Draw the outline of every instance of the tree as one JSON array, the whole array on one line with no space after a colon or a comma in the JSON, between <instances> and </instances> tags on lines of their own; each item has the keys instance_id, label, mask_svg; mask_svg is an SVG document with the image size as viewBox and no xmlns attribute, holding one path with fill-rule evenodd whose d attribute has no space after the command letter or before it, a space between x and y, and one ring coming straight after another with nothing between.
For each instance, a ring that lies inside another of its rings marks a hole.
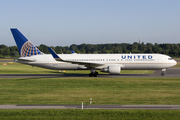
<instances>
[{"instance_id":1,"label":"tree","mask_svg":"<svg viewBox=\"0 0 180 120\"><path fill-rule=\"evenodd\" d=\"M7 48L3 51L3 55L6 56L10 55L10 51L9 48Z\"/></svg>"},{"instance_id":2,"label":"tree","mask_svg":"<svg viewBox=\"0 0 180 120\"><path fill-rule=\"evenodd\" d=\"M1 44L0 47L0 49L4 49L9 48L5 45Z\"/></svg>"},{"instance_id":3,"label":"tree","mask_svg":"<svg viewBox=\"0 0 180 120\"><path fill-rule=\"evenodd\" d=\"M38 48L40 51L47 54L48 53L50 53L47 46L43 44L41 44Z\"/></svg>"},{"instance_id":4,"label":"tree","mask_svg":"<svg viewBox=\"0 0 180 120\"><path fill-rule=\"evenodd\" d=\"M180 44L159 44L155 43L154 45L151 43L144 44L144 42L143 42L140 44L136 42L132 43L134 44L125 43L117 44L119 43L111 44L94 44L96 45L90 44L86 44L84 43L80 45L73 44L69 47L70 46L61 46L51 47L59 54L61 53L68 54L72 52L69 50L73 50L78 53L130 53L128 52L135 53L157 53L164 54L172 56L180 56ZM17 46L12 46L0 45L0 55L2 59L4 56L8 56L10 55L15 56L19 56ZM38 48L41 52L49 54L48 46L41 44Z\"/></svg>"}]
</instances>

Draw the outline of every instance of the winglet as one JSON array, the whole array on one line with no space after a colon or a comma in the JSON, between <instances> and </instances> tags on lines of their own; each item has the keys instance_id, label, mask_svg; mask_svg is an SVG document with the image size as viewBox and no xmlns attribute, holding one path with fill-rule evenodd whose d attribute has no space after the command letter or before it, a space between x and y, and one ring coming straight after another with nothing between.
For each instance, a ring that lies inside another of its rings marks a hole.
<instances>
[{"instance_id":1,"label":"winglet","mask_svg":"<svg viewBox=\"0 0 180 120\"><path fill-rule=\"evenodd\" d=\"M78 54L76 53L72 50L71 49L72 54Z\"/></svg>"},{"instance_id":2,"label":"winglet","mask_svg":"<svg viewBox=\"0 0 180 120\"><path fill-rule=\"evenodd\" d=\"M76 53L72 50L71 51L72 53Z\"/></svg>"},{"instance_id":3,"label":"winglet","mask_svg":"<svg viewBox=\"0 0 180 120\"><path fill-rule=\"evenodd\" d=\"M63 61L52 48L48 47L48 49L55 60L62 61Z\"/></svg>"}]
</instances>

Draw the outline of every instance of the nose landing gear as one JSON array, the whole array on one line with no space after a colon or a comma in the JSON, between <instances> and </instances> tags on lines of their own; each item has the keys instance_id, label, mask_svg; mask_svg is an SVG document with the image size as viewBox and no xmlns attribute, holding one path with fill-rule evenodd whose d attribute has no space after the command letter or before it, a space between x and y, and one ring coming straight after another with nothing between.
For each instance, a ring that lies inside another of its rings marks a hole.
<instances>
[{"instance_id":1,"label":"nose landing gear","mask_svg":"<svg viewBox=\"0 0 180 120\"><path fill-rule=\"evenodd\" d=\"M161 77L162 76L166 75L165 74L166 69L162 69Z\"/></svg>"},{"instance_id":2,"label":"nose landing gear","mask_svg":"<svg viewBox=\"0 0 180 120\"><path fill-rule=\"evenodd\" d=\"M165 75L163 71L161 74L161 76L164 76Z\"/></svg>"}]
</instances>

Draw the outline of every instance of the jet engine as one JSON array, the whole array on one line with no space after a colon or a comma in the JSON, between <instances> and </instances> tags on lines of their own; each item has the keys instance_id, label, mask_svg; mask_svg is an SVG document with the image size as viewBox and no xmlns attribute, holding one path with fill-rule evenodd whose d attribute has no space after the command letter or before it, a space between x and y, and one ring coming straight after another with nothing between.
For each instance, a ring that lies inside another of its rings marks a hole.
<instances>
[{"instance_id":1,"label":"jet engine","mask_svg":"<svg viewBox=\"0 0 180 120\"><path fill-rule=\"evenodd\" d=\"M108 72L110 74L120 74L121 70L121 67L117 65L113 65L109 66L106 68L101 69L100 71L103 72Z\"/></svg>"}]
</instances>

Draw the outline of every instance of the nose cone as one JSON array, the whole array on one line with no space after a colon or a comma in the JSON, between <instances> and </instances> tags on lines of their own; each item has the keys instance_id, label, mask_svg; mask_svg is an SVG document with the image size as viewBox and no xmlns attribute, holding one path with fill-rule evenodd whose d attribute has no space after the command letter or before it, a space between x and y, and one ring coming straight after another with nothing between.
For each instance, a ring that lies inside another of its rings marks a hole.
<instances>
[{"instance_id":1,"label":"nose cone","mask_svg":"<svg viewBox=\"0 0 180 120\"><path fill-rule=\"evenodd\" d=\"M174 60L170 60L169 63L169 67L172 67L176 65L178 63Z\"/></svg>"},{"instance_id":2,"label":"nose cone","mask_svg":"<svg viewBox=\"0 0 180 120\"><path fill-rule=\"evenodd\" d=\"M174 60L173 59L174 66L178 63Z\"/></svg>"}]
</instances>

